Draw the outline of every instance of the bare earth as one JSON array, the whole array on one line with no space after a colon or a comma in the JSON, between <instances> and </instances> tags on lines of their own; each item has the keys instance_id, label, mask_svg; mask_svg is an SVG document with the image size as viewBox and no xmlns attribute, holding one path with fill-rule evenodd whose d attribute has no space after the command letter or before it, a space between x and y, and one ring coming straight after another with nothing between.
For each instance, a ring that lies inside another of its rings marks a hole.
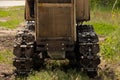
<instances>
[{"instance_id":1,"label":"bare earth","mask_svg":"<svg viewBox=\"0 0 120 80\"><path fill-rule=\"evenodd\" d=\"M24 23L22 23L17 27L19 28L12 30L3 28L2 29L0 25L0 51L8 50L12 51L13 49L13 44L15 37L15 33L16 35L17 31L22 29L23 27L20 26L24 26ZM12 73L14 68L12 64L7 64L3 62L2 65L0 62L0 80L14 80L13 77L15 76L5 76L4 73L8 74ZM6 19L2 19L0 20L4 20ZM12 63L12 59L11 57L11 61Z\"/></svg>"},{"instance_id":2,"label":"bare earth","mask_svg":"<svg viewBox=\"0 0 120 80\"><path fill-rule=\"evenodd\" d=\"M12 50L13 48L13 44L14 38L13 34L14 36L15 31L12 32L12 30L0 30L0 51L2 51L6 49L7 50ZM11 63L11 65L9 64L5 64L4 61L1 65L0 63L0 80L13 80L11 78L7 77L5 77L4 73L8 73L6 74L12 73L13 67ZM12 60L12 59L11 58L11 60Z\"/></svg>"},{"instance_id":3,"label":"bare earth","mask_svg":"<svg viewBox=\"0 0 120 80\"><path fill-rule=\"evenodd\" d=\"M25 27L20 27L25 25L23 24L25 23L22 23L17 27L19 28L11 30L9 29L5 29L0 27L0 51L3 50L7 49L12 50L13 48L13 44L15 36L19 29L20 30Z\"/></svg>"}]
</instances>

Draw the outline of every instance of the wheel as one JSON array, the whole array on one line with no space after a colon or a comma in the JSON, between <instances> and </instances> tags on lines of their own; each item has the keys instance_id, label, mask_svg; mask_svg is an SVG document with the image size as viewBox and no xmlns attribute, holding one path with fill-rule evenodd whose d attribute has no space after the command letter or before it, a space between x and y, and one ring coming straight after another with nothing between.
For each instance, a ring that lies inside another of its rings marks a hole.
<instances>
[{"instance_id":1,"label":"wheel","mask_svg":"<svg viewBox=\"0 0 120 80\"><path fill-rule=\"evenodd\" d=\"M81 26L77 26L77 36L76 47L76 51L74 51L78 53L76 53L77 57L77 61L79 64L80 65L81 65L82 70L87 71L87 75L91 78L95 77L96 75L97 77L97 70L99 63L100 65L100 60L97 54L100 50L99 47L98 40L99 42L97 34L94 32L93 26L89 25L79 25Z\"/></svg>"},{"instance_id":2,"label":"wheel","mask_svg":"<svg viewBox=\"0 0 120 80\"><path fill-rule=\"evenodd\" d=\"M35 39L33 35L28 32L30 31L26 30L23 30L19 32L18 33L15 38L15 41L13 53L15 56L13 63L13 66L17 67L16 68L15 72L17 75L18 76L23 76L27 75L31 72L33 64L32 66L32 57L34 53L34 39Z\"/></svg>"},{"instance_id":3,"label":"wheel","mask_svg":"<svg viewBox=\"0 0 120 80\"><path fill-rule=\"evenodd\" d=\"M13 64L16 68L15 72L17 76L27 76L31 71L32 65L32 61L30 59L24 58L15 58L13 62Z\"/></svg>"},{"instance_id":4,"label":"wheel","mask_svg":"<svg viewBox=\"0 0 120 80\"><path fill-rule=\"evenodd\" d=\"M27 21L27 29L31 31L35 31L35 21Z\"/></svg>"}]
</instances>

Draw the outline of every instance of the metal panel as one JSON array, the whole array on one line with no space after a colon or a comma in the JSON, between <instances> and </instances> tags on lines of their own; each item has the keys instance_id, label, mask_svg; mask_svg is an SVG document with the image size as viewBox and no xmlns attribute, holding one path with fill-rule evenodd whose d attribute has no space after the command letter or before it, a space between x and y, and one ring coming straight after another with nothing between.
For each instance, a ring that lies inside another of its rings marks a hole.
<instances>
[{"instance_id":1,"label":"metal panel","mask_svg":"<svg viewBox=\"0 0 120 80\"><path fill-rule=\"evenodd\" d=\"M34 0L30 0L29 2L29 0L25 0L25 19L29 21L30 20L34 20Z\"/></svg>"},{"instance_id":2,"label":"metal panel","mask_svg":"<svg viewBox=\"0 0 120 80\"><path fill-rule=\"evenodd\" d=\"M75 29L74 22L74 5L73 0L68 0L72 2L70 3L59 3L61 4L57 3L39 3L37 5L37 29L36 27L37 31L37 37L36 37L38 42L39 42L44 39L44 40L47 39L45 40L52 39L69 39L67 38L74 40L74 32L75 34L74 30L75 32L74 27ZM39 2L39 0L37 1Z\"/></svg>"},{"instance_id":3,"label":"metal panel","mask_svg":"<svg viewBox=\"0 0 120 80\"><path fill-rule=\"evenodd\" d=\"M90 13L89 0L76 0L76 17L77 21L86 21L90 20Z\"/></svg>"},{"instance_id":4,"label":"metal panel","mask_svg":"<svg viewBox=\"0 0 120 80\"><path fill-rule=\"evenodd\" d=\"M39 19L40 17L39 24L40 22L40 27L39 32L42 33L38 35L41 37L60 37L58 36L66 37L71 35L70 33L70 29L69 27L71 26L71 22L70 15L71 17L70 11L71 11L69 7L68 9L66 8L62 9L64 8L59 8L53 7L55 8L41 8L41 12L39 14ZM66 15L67 14L69 15Z\"/></svg>"},{"instance_id":5,"label":"metal panel","mask_svg":"<svg viewBox=\"0 0 120 80\"><path fill-rule=\"evenodd\" d=\"M71 0L39 0L40 3L71 3Z\"/></svg>"}]
</instances>

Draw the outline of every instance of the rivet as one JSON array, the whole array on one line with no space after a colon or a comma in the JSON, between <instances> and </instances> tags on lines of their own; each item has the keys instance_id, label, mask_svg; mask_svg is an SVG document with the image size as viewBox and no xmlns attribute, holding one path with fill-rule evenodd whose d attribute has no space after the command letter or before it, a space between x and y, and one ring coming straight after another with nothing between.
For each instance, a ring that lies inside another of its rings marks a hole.
<instances>
[{"instance_id":1,"label":"rivet","mask_svg":"<svg viewBox=\"0 0 120 80\"><path fill-rule=\"evenodd\" d=\"M81 56L82 59L84 59L84 56Z\"/></svg>"},{"instance_id":2,"label":"rivet","mask_svg":"<svg viewBox=\"0 0 120 80\"><path fill-rule=\"evenodd\" d=\"M62 46L64 46L64 43L62 43Z\"/></svg>"},{"instance_id":3,"label":"rivet","mask_svg":"<svg viewBox=\"0 0 120 80\"><path fill-rule=\"evenodd\" d=\"M64 50L64 48L61 49Z\"/></svg>"},{"instance_id":4,"label":"rivet","mask_svg":"<svg viewBox=\"0 0 120 80\"><path fill-rule=\"evenodd\" d=\"M47 46L49 45L47 44L46 44Z\"/></svg>"}]
</instances>

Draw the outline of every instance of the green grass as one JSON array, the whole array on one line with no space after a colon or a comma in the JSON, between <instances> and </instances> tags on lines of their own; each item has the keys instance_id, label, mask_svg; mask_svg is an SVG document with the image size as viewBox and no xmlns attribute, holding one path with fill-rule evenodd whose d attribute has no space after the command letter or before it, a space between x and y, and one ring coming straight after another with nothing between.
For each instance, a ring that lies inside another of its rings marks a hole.
<instances>
[{"instance_id":1,"label":"green grass","mask_svg":"<svg viewBox=\"0 0 120 80\"><path fill-rule=\"evenodd\" d=\"M35 72L35 75L32 75L27 79L32 80L88 80L88 77L85 75L81 73L74 70L70 70L67 72L62 71L58 69L53 71L49 70L43 70L39 72ZM38 78L38 76L39 76L39 77Z\"/></svg>"},{"instance_id":2,"label":"green grass","mask_svg":"<svg viewBox=\"0 0 120 80\"><path fill-rule=\"evenodd\" d=\"M95 29L95 30L97 33L97 34L106 36L111 33L115 31L118 27L118 26L108 23L104 22L94 22L90 24L93 25Z\"/></svg>"},{"instance_id":3,"label":"green grass","mask_svg":"<svg viewBox=\"0 0 120 80\"><path fill-rule=\"evenodd\" d=\"M100 35L107 36L113 32L117 29L118 29L118 27L120 22L119 18L120 20L120 12L119 14L120 11L116 12L117 11L109 11L111 10L107 11L98 10L95 10L91 11L91 20L85 24L88 24L93 25L97 34Z\"/></svg>"},{"instance_id":4,"label":"green grass","mask_svg":"<svg viewBox=\"0 0 120 80\"><path fill-rule=\"evenodd\" d=\"M119 31L120 33L120 19L119 21L120 17L120 10L115 11L117 10L112 11L108 10L104 11L103 9L103 11L99 10L93 10L91 13L91 21L87 23L89 24L92 24L94 26L95 30L98 35L102 35L105 36L106 40L103 42L102 42L100 46L101 46L101 52L100 52L103 57L105 57L105 59L109 59L109 60L113 61L117 59L120 60L120 54L119 56L120 52L120 38L119 33L120 35Z\"/></svg>"},{"instance_id":5,"label":"green grass","mask_svg":"<svg viewBox=\"0 0 120 80\"><path fill-rule=\"evenodd\" d=\"M102 43L101 48L101 52L102 56L106 59L106 58L110 60L120 60L120 34L119 36L120 32L120 28L119 27L116 31L111 33L108 37L104 43Z\"/></svg>"},{"instance_id":6,"label":"green grass","mask_svg":"<svg viewBox=\"0 0 120 80\"><path fill-rule=\"evenodd\" d=\"M24 80L90 80L89 79L85 74L84 74L74 70L70 70L67 72L62 71L59 69L57 69L53 71L49 70L42 70L38 72L37 71L32 74L28 77L26 77L28 78ZM23 80L25 79L23 77L21 78L17 78L17 80Z\"/></svg>"},{"instance_id":7,"label":"green grass","mask_svg":"<svg viewBox=\"0 0 120 80\"><path fill-rule=\"evenodd\" d=\"M11 64L12 64L12 60L13 56L12 52L9 50L2 50L4 51L0 51L0 63Z\"/></svg>"},{"instance_id":8,"label":"green grass","mask_svg":"<svg viewBox=\"0 0 120 80\"><path fill-rule=\"evenodd\" d=\"M0 8L0 19L4 19L7 21L2 22L1 20L0 22L0 27L2 27L12 29L16 28L21 22L24 22L24 7L12 7L10 8Z\"/></svg>"}]
</instances>

